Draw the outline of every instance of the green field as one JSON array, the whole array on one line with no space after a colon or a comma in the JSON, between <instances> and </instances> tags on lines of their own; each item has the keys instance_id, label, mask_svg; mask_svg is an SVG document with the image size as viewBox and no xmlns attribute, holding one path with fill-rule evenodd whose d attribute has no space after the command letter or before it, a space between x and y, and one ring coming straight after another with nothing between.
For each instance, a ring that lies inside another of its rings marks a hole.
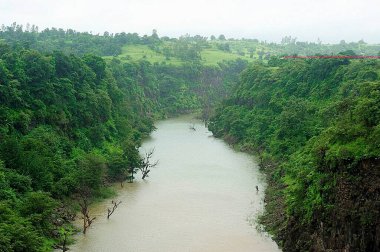
<instances>
[{"instance_id":1,"label":"green field","mask_svg":"<svg viewBox=\"0 0 380 252\"><path fill-rule=\"evenodd\" d=\"M163 63L175 65L180 65L184 63L182 60L171 56L168 60L162 53L159 53L153 50L146 45L125 45L122 49L122 53L115 57L123 61L135 61L144 60L148 61L153 64L156 63ZM209 48L201 51L201 62L206 65L216 65L220 62L224 61L235 60L239 58L244 59L249 61L253 61L247 53L245 56L238 55L236 52L226 52L219 50L216 48ZM104 56L105 59L112 59L114 56Z\"/></svg>"},{"instance_id":2,"label":"green field","mask_svg":"<svg viewBox=\"0 0 380 252\"><path fill-rule=\"evenodd\" d=\"M156 63L160 63L164 62L175 65L179 65L183 63L184 62L180 60L175 58L170 58L168 61L165 57L165 56L152 50L152 49L145 45L125 45L122 49L122 54L118 55L119 56L115 57L123 61L135 61L144 60L148 61L153 64ZM105 56L104 59L109 59L114 58L111 56Z\"/></svg>"},{"instance_id":3,"label":"green field","mask_svg":"<svg viewBox=\"0 0 380 252\"><path fill-rule=\"evenodd\" d=\"M217 65L218 62L233 60L235 60L239 58L241 59L245 59L249 61L251 61L253 60L246 56L242 56L232 53L230 53L215 49L205 49L207 50L203 50L201 53L202 62L206 65Z\"/></svg>"}]
</instances>

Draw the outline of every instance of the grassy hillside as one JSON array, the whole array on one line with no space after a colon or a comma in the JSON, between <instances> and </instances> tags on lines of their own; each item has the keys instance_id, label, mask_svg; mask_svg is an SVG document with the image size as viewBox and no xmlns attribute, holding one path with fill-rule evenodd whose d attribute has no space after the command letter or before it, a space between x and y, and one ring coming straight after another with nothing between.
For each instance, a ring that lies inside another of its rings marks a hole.
<instances>
[{"instance_id":1,"label":"grassy hillside","mask_svg":"<svg viewBox=\"0 0 380 252\"><path fill-rule=\"evenodd\" d=\"M134 45L125 45L122 47L121 54L115 57L118 59L125 62L126 61L135 61L144 60L149 62L153 64L156 63L161 63L165 62L169 64L175 65L177 66L183 64L184 62L179 59L173 58L168 60L164 55L153 50L148 46L146 45L141 45L138 44ZM114 57L110 56L106 56L103 58L107 59L111 59Z\"/></svg>"},{"instance_id":2,"label":"grassy hillside","mask_svg":"<svg viewBox=\"0 0 380 252\"><path fill-rule=\"evenodd\" d=\"M45 52L52 52L58 50L68 54L82 55L91 54L102 56L108 59L115 57L123 61L137 61L143 59L152 63L163 63L178 66L186 62L197 62L210 66L214 66L223 61L241 59L249 61L260 60L269 60L271 56L294 55L313 55L317 54L330 55L349 50L358 55L378 55L380 51L380 44L368 44L362 41L348 43L343 40L338 44L324 44L320 42L302 42L290 37L284 37L280 43L270 43L253 39L210 39L206 37L185 35L178 38L160 37L156 34L140 36L136 33L122 33L111 34L106 32L102 35L93 35L87 32L77 32L71 29L66 30L54 28L46 29L41 32L33 26L24 31L23 26L14 23L10 26L3 26L0 31L0 39L8 43Z\"/></svg>"},{"instance_id":3,"label":"grassy hillside","mask_svg":"<svg viewBox=\"0 0 380 252\"><path fill-rule=\"evenodd\" d=\"M134 61L145 60L151 63L164 63L176 66L179 66L189 62L196 61L207 66L215 66L224 61L229 61L239 59L245 60L249 62L260 61L265 62L274 56L291 55L313 55L317 54L332 55L349 50L358 55L378 55L380 52L380 45L371 45L363 42L344 44L322 44L303 42L286 43L280 44L261 42L254 40L220 40L208 41L210 40L195 41L191 38L187 40L173 39L169 41L163 39L152 44L127 44L121 47L121 53L115 57L122 61ZM188 57L179 53L194 48L196 56ZM109 59L114 58L111 56L105 56L104 58Z\"/></svg>"},{"instance_id":4,"label":"grassy hillside","mask_svg":"<svg viewBox=\"0 0 380 252\"><path fill-rule=\"evenodd\" d=\"M152 50L148 45L124 45L121 50L121 54L116 56L116 58L122 61L135 61L144 60L149 62L153 64L156 63L164 63L176 66L180 66L188 62L176 57L166 57L163 53ZM219 50L215 47L207 48L200 51L200 63L209 66L216 66L220 63L224 61L229 61L239 59L243 59L249 61L253 61L253 59L249 58L248 54L244 56L238 55L237 51L233 52L227 52ZM158 48L165 48L168 43L164 43ZM105 59L109 60L113 58L113 56L104 56Z\"/></svg>"},{"instance_id":5,"label":"grassy hillside","mask_svg":"<svg viewBox=\"0 0 380 252\"><path fill-rule=\"evenodd\" d=\"M253 61L254 60L246 56L241 56L235 53L230 53L215 49L211 48L210 49L206 49L201 52L201 58L203 59L200 61L206 65L216 65L221 62L224 61L234 60L239 59L244 59L249 61Z\"/></svg>"}]
</instances>

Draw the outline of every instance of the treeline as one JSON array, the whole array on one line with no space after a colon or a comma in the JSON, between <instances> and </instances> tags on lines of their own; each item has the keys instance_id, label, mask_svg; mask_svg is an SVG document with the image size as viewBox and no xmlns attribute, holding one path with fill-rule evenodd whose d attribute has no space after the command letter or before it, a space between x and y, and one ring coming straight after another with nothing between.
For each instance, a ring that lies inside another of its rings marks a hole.
<instances>
[{"instance_id":1,"label":"treeline","mask_svg":"<svg viewBox=\"0 0 380 252\"><path fill-rule=\"evenodd\" d=\"M217 39L214 35L209 38L198 35L192 36L187 34L178 38L172 38L165 36L159 37L157 31L153 30L151 35L140 35L136 33L110 33L106 31L102 34L93 34L90 32L79 32L72 29L52 28L47 28L43 30L39 30L38 26L26 24L25 26L15 23L8 26L2 25L0 31L0 40L4 40L12 46L38 50L38 51L51 52L58 50L68 54L74 54L80 56L87 54L94 54L100 56L115 56L123 54L123 46L128 45L146 45L154 51L164 56L168 62L172 58L187 62L198 62L202 60L201 52L209 52L215 50L221 52L225 52L237 55L247 59L269 60L271 56L298 55L314 55L318 54L327 55L337 55L339 52L351 50L355 55L380 55L380 44L369 44L362 40L355 42L347 42L343 40L336 44L326 44L319 40L317 42L297 41L297 38L289 36L284 37L280 43L261 41L257 39L226 39L222 33Z\"/></svg>"},{"instance_id":2,"label":"treeline","mask_svg":"<svg viewBox=\"0 0 380 252\"><path fill-rule=\"evenodd\" d=\"M347 42L343 39L338 43L331 44L323 43L319 38L317 42L305 41L297 41L297 38L289 36L282 37L281 43L262 41L257 40L259 39L220 39L216 40L211 39L210 44L214 44L218 50L235 53L242 56L247 55L251 58L255 58L260 60L264 59L268 60L272 56L301 55L336 55L344 51L351 51L357 55L365 55L380 56L380 44L370 44L362 40L355 42Z\"/></svg>"},{"instance_id":3,"label":"treeline","mask_svg":"<svg viewBox=\"0 0 380 252\"><path fill-rule=\"evenodd\" d=\"M325 251L330 249L334 251L346 250L353 251L379 251L380 245L379 235L380 183L380 62L372 60L308 59L310 60L277 60L264 64L255 64L244 71L232 97L224 101L210 122L209 127L216 136L221 137L245 150L256 153L261 167L268 175L268 187L266 199L266 213L260 220L285 251Z\"/></svg>"},{"instance_id":4,"label":"treeline","mask_svg":"<svg viewBox=\"0 0 380 252\"><path fill-rule=\"evenodd\" d=\"M53 52L54 50L58 50L68 54L74 54L80 56L87 54L94 54L100 56L112 56L119 55L123 46L127 44L145 44L149 45L157 42L157 34L152 34L152 36L140 36L136 33L127 33L123 32L114 34L105 31L103 34L93 34L89 32L79 32L72 29L52 28L47 28L40 31L38 26L28 24L25 26L15 23L14 23L9 26L2 25L0 32L0 38L15 47L27 48L45 52Z\"/></svg>"},{"instance_id":5,"label":"treeline","mask_svg":"<svg viewBox=\"0 0 380 252\"><path fill-rule=\"evenodd\" d=\"M100 56L116 56L122 54L122 47L126 45L147 45L153 50L164 55L168 59L175 57L185 61L200 61L200 51L207 45L206 38L199 36L189 37L191 36L183 36L177 39L167 37L159 38L155 29L150 36L146 35L141 36L136 33L114 33L105 32L102 34L93 34L89 32L78 32L72 29L52 28L46 28L40 32L38 26L33 25L29 25L24 26L16 23L14 23L9 26L2 25L0 32L0 38L14 47L33 49L44 52L51 52L58 50L66 54L74 54L80 56L87 54L92 54Z\"/></svg>"},{"instance_id":6,"label":"treeline","mask_svg":"<svg viewBox=\"0 0 380 252\"><path fill-rule=\"evenodd\" d=\"M281 43L270 43L262 42L258 43L264 48L268 48L260 50L260 53L269 54L273 56L286 55L318 55L316 54L325 55L336 55L341 52L351 50L357 55L371 55L373 56L380 55L380 44L371 44L367 43L363 40L355 42L346 42L345 40L341 40L339 43L331 44L326 44L321 41L313 42L301 41L297 41L297 38L292 38L291 36L287 36L282 39Z\"/></svg>"}]
</instances>

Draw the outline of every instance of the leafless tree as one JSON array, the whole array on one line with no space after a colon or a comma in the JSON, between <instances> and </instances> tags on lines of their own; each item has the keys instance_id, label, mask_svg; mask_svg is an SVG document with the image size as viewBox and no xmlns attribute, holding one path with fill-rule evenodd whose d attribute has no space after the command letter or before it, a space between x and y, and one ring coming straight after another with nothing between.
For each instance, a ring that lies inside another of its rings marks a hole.
<instances>
[{"instance_id":1,"label":"leafless tree","mask_svg":"<svg viewBox=\"0 0 380 252\"><path fill-rule=\"evenodd\" d=\"M158 165L158 160L154 162L151 161L151 159L154 153L155 149L154 148L147 152L146 152L141 164L141 165L139 168L139 169L142 173L142 179L145 179L148 175L150 171L151 168L153 168Z\"/></svg>"},{"instance_id":2,"label":"leafless tree","mask_svg":"<svg viewBox=\"0 0 380 252\"><path fill-rule=\"evenodd\" d=\"M89 202L90 194L89 190L83 190L79 192L79 198L80 196L79 203L81 210L83 222L83 234L85 234L87 230L95 219L97 217L91 217L89 211Z\"/></svg>"},{"instance_id":3,"label":"leafless tree","mask_svg":"<svg viewBox=\"0 0 380 252\"><path fill-rule=\"evenodd\" d=\"M121 201L117 202L118 201L114 201L112 200L111 202L113 206L112 209L108 208L107 219L111 218L110 217L114 212L118 206L119 205L121 204Z\"/></svg>"}]
</instances>

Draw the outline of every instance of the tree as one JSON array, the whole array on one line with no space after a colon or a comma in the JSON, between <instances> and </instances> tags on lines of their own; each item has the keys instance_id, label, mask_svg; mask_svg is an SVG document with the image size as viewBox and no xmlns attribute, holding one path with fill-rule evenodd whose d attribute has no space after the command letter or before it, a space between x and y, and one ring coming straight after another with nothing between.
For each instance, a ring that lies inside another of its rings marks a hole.
<instances>
[{"instance_id":1,"label":"tree","mask_svg":"<svg viewBox=\"0 0 380 252\"><path fill-rule=\"evenodd\" d=\"M259 57L259 60L262 60L263 59L263 55L266 53L264 51L260 51L257 53Z\"/></svg>"},{"instance_id":2,"label":"tree","mask_svg":"<svg viewBox=\"0 0 380 252\"><path fill-rule=\"evenodd\" d=\"M254 48L249 48L249 57L252 58L253 58L254 53L256 49Z\"/></svg>"},{"instance_id":3,"label":"tree","mask_svg":"<svg viewBox=\"0 0 380 252\"><path fill-rule=\"evenodd\" d=\"M78 170L76 175L79 183L78 191L84 190L90 197L94 191L95 193L103 184L105 177L105 172L106 166L104 157L97 154L86 154L82 157L81 157L78 163Z\"/></svg>"},{"instance_id":4,"label":"tree","mask_svg":"<svg viewBox=\"0 0 380 252\"><path fill-rule=\"evenodd\" d=\"M228 52L232 51L230 49L230 47L228 43L221 43L217 45L217 48L220 50Z\"/></svg>"},{"instance_id":5,"label":"tree","mask_svg":"<svg viewBox=\"0 0 380 252\"><path fill-rule=\"evenodd\" d=\"M127 161L127 170L126 170L128 174L127 178L128 178L130 183L132 183L135 177L134 176L137 172L139 170L138 168L141 164L141 158L137 149L133 142L132 143L129 139L122 142L123 156L126 157Z\"/></svg>"},{"instance_id":6,"label":"tree","mask_svg":"<svg viewBox=\"0 0 380 252\"><path fill-rule=\"evenodd\" d=\"M155 40L159 40L159 37L156 29L153 29L152 33L151 38Z\"/></svg>"},{"instance_id":7,"label":"tree","mask_svg":"<svg viewBox=\"0 0 380 252\"><path fill-rule=\"evenodd\" d=\"M144 157L139 168L142 174L142 179L145 179L148 175L150 171L150 169L156 167L158 164L158 160L152 163L151 159L154 153L155 149L154 148L147 152L146 152Z\"/></svg>"},{"instance_id":8,"label":"tree","mask_svg":"<svg viewBox=\"0 0 380 252\"><path fill-rule=\"evenodd\" d=\"M16 205L10 205L10 202L0 200L0 251L18 251L23 252L29 251L34 252L41 251L43 243L43 240L39 231L35 229L31 222L27 219L19 215L17 211Z\"/></svg>"},{"instance_id":9,"label":"tree","mask_svg":"<svg viewBox=\"0 0 380 252\"><path fill-rule=\"evenodd\" d=\"M126 180L127 176L128 164L128 160L122 156L122 155L114 153L110 158L111 159L108 166L109 175L112 179L120 182L121 187L123 187L123 182Z\"/></svg>"},{"instance_id":10,"label":"tree","mask_svg":"<svg viewBox=\"0 0 380 252\"><path fill-rule=\"evenodd\" d=\"M219 34L218 40L222 40L223 41L227 39L225 37L222 33L220 36Z\"/></svg>"},{"instance_id":11,"label":"tree","mask_svg":"<svg viewBox=\"0 0 380 252\"><path fill-rule=\"evenodd\" d=\"M83 188L79 191L78 195L79 197L78 198L79 202L78 203L81 209L81 211L83 222L83 234L86 234L87 229L91 226L92 222L96 219L96 217L92 217L91 218L89 209L90 201L90 200L92 196L91 190L88 188Z\"/></svg>"},{"instance_id":12,"label":"tree","mask_svg":"<svg viewBox=\"0 0 380 252\"><path fill-rule=\"evenodd\" d=\"M57 205L56 201L52 199L48 193L40 192L31 192L27 193L24 197L23 203L21 207L20 212L24 217L28 218L32 225L37 229L41 231L45 230L45 232L52 231L53 227L52 222L53 224L53 215L54 209Z\"/></svg>"},{"instance_id":13,"label":"tree","mask_svg":"<svg viewBox=\"0 0 380 252\"><path fill-rule=\"evenodd\" d=\"M59 230L59 236L58 243L55 247L55 248L60 249L64 252L69 250L68 246L70 242L71 242L70 237L73 233L73 229L70 227L61 227Z\"/></svg>"},{"instance_id":14,"label":"tree","mask_svg":"<svg viewBox=\"0 0 380 252\"><path fill-rule=\"evenodd\" d=\"M114 200L111 201L112 205L112 209L108 208L107 211L107 219L111 218L110 217L121 203L121 201L117 202L118 201L112 201Z\"/></svg>"},{"instance_id":15,"label":"tree","mask_svg":"<svg viewBox=\"0 0 380 252\"><path fill-rule=\"evenodd\" d=\"M103 157L93 154L87 154L80 160L79 165L79 170L77 175L79 184L77 191L76 197L78 201L81 211L83 222L83 233L85 234L87 230L96 218L97 217L91 217L89 209L89 206L93 197L94 193L97 192L103 183L105 165Z\"/></svg>"},{"instance_id":16,"label":"tree","mask_svg":"<svg viewBox=\"0 0 380 252\"><path fill-rule=\"evenodd\" d=\"M357 54L352 50L344 50L346 51L339 52L338 55L351 56L356 56Z\"/></svg>"}]
</instances>

